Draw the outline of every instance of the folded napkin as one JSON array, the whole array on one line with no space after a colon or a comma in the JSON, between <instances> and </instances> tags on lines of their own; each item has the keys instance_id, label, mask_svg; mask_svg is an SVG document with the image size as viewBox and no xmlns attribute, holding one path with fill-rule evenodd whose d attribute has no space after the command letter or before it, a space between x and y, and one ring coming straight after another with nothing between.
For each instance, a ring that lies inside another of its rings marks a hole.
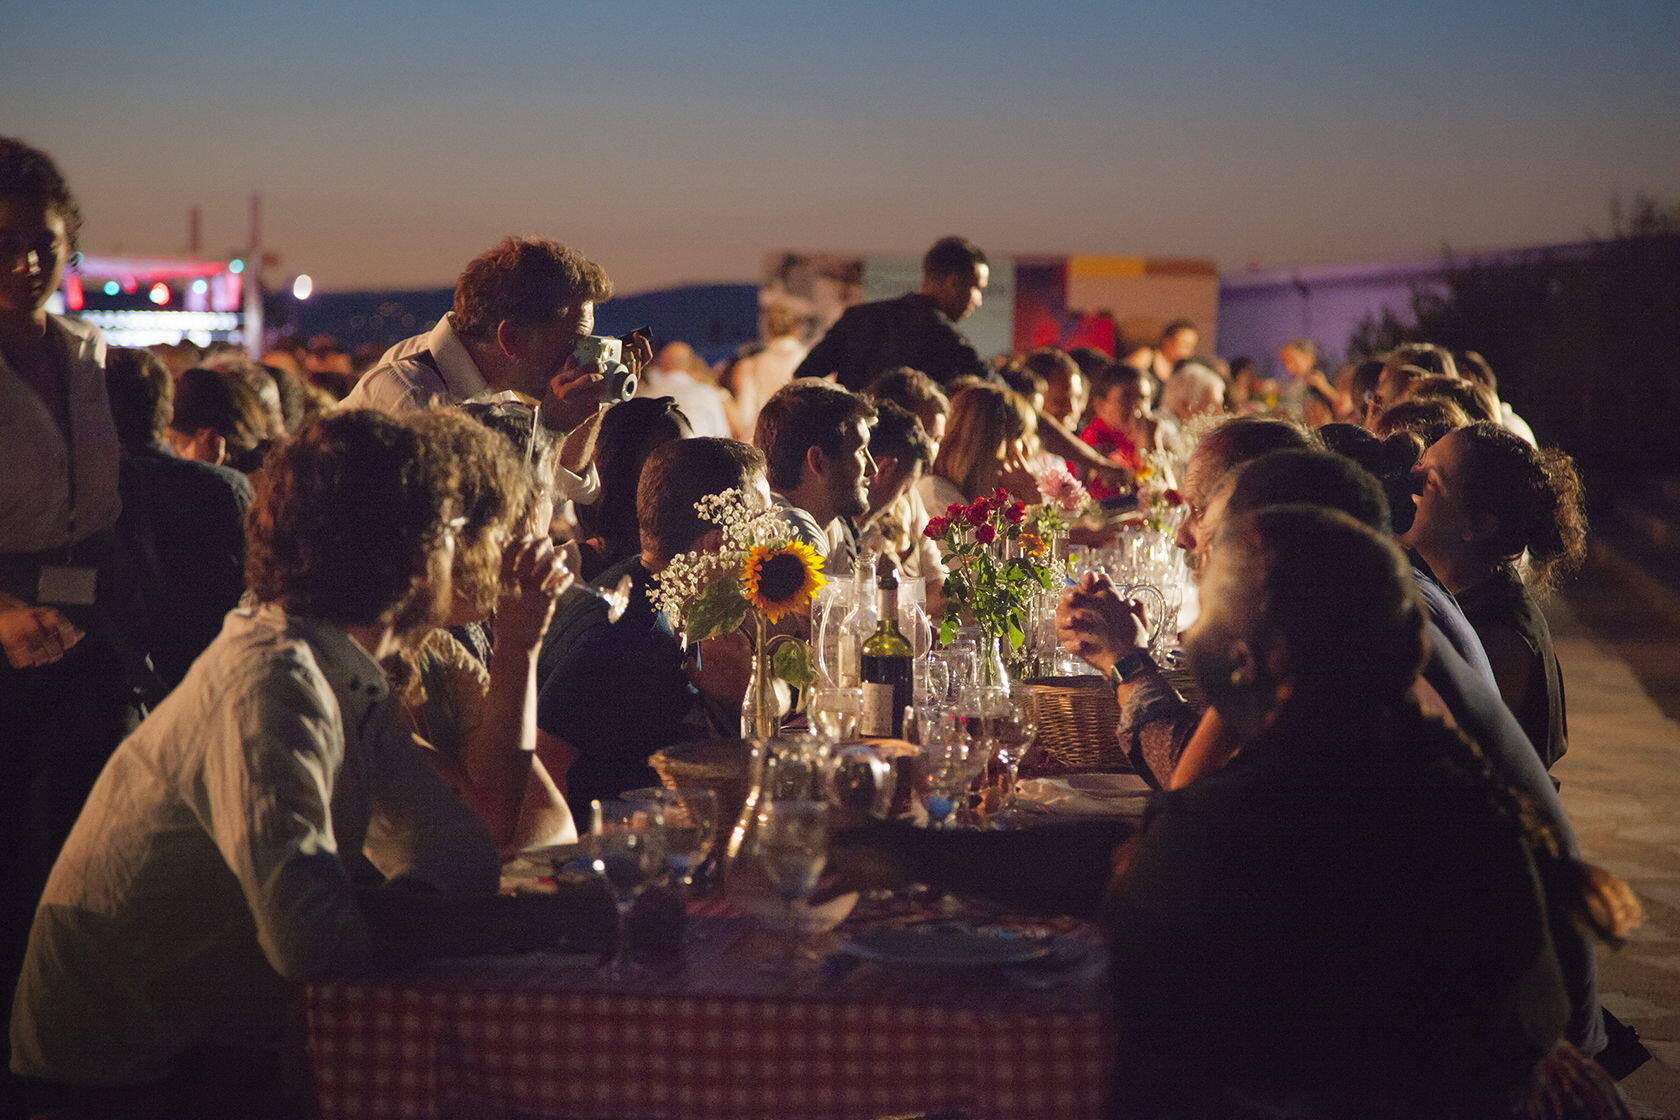
<instances>
[{"instance_id":1,"label":"folded napkin","mask_svg":"<svg viewBox=\"0 0 1680 1120\"><path fill-rule=\"evenodd\" d=\"M1134 775L1105 774L1101 775L1071 775L1067 777L1022 780L1016 787L1016 803L1023 808L1061 815L1104 815L1137 816L1143 812L1151 791L1147 783Z\"/></svg>"}]
</instances>

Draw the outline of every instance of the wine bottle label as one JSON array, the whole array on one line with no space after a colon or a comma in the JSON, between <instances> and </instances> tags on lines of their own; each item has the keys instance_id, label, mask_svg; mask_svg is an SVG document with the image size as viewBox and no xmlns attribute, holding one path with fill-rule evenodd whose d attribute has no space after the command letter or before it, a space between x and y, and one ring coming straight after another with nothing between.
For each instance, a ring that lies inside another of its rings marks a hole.
<instances>
[{"instance_id":1,"label":"wine bottle label","mask_svg":"<svg viewBox=\"0 0 1680 1120\"><path fill-rule=\"evenodd\" d=\"M891 737L894 733L894 705L895 689L893 684L864 682L862 686L863 702L860 723L860 733L865 736L880 737Z\"/></svg>"}]
</instances>

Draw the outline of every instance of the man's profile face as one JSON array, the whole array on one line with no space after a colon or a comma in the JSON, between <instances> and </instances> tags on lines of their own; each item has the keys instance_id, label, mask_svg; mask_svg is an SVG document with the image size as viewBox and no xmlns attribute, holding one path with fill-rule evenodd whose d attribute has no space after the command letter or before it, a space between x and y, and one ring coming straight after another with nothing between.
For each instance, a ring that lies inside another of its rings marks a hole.
<instances>
[{"instance_id":1,"label":"man's profile face","mask_svg":"<svg viewBox=\"0 0 1680 1120\"><path fill-rule=\"evenodd\" d=\"M868 514L873 516L905 494L916 481L920 474L919 466L907 470L898 458L890 456L875 460L875 471L868 485Z\"/></svg>"},{"instance_id":2,"label":"man's profile face","mask_svg":"<svg viewBox=\"0 0 1680 1120\"><path fill-rule=\"evenodd\" d=\"M845 441L839 454L828 461L827 476L830 497L837 512L844 516L855 518L864 516L869 508L869 484L874 475L874 462L867 449L868 435L867 425L860 419L850 423L846 430Z\"/></svg>"},{"instance_id":3,"label":"man's profile face","mask_svg":"<svg viewBox=\"0 0 1680 1120\"><path fill-rule=\"evenodd\" d=\"M989 283L989 266L983 263L977 265L972 272L954 274L938 278L934 295L937 306L948 317L954 321L960 321L981 307L984 293Z\"/></svg>"},{"instance_id":4,"label":"man's profile face","mask_svg":"<svg viewBox=\"0 0 1680 1120\"><path fill-rule=\"evenodd\" d=\"M557 308L549 320L533 324L509 324L516 351L510 355L516 363L515 376L518 391L541 400L551 378L558 374L575 350L579 339L592 335L594 328L594 306L590 301L577 306Z\"/></svg>"}]
</instances>

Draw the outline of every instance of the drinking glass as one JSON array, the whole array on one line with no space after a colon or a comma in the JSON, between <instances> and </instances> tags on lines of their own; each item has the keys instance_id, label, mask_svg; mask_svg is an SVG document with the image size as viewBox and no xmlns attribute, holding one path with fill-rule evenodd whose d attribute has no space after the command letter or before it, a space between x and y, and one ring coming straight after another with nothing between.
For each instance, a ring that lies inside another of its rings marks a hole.
<instances>
[{"instance_id":1,"label":"drinking glass","mask_svg":"<svg viewBox=\"0 0 1680 1120\"><path fill-rule=\"evenodd\" d=\"M617 978L627 976L631 969L632 956L629 943L629 917L640 894L665 870L665 852L662 808L656 803L595 800L592 804L592 831L591 840L598 868L612 890L618 913L617 948L608 971Z\"/></svg>"},{"instance_id":2,"label":"drinking glass","mask_svg":"<svg viewBox=\"0 0 1680 1120\"><path fill-rule=\"evenodd\" d=\"M1013 810L1020 764L1035 742L1038 734L1038 717L1035 693L1029 688L1019 688L1010 695L1007 706L998 718L995 727L996 744L994 758L999 767L998 776L1003 792L1002 810Z\"/></svg>"},{"instance_id":3,"label":"drinking glass","mask_svg":"<svg viewBox=\"0 0 1680 1120\"><path fill-rule=\"evenodd\" d=\"M861 687L839 687L819 686L813 689L809 709L811 725L820 734L834 744L838 744L856 741L863 704L863 692Z\"/></svg>"},{"instance_id":4,"label":"drinking glass","mask_svg":"<svg viewBox=\"0 0 1680 1120\"><path fill-rule=\"evenodd\" d=\"M826 863L828 836L828 807L825 802L813 800L770 800L759 809L754 847L754 854L770 883L786 904L786 925L787 937L783 964L790 975L799 967L801 944L799 907L814 889Z\"/></svg>"},{"instance_id":5,"label":"drinking glass","mask_svg":"<svg viewBox=\"0 0 1680 1120\"><path fill-rule=\"evenodd\" d=\"M666 865L677 885L685 889L692 887L696 870L702 866L714 848L720 823L719 804L715 790L693 787L676 790L657 787L632 790L622 795L625 801L657 804L663 821Z\"/></svg>"},{"instance_id":6,"label":"drinking glass","mask_svg":"<svg viewBox=\"0 0 1680 1120\"><path fill-rule=\"evenodd\" d=\"M932 707L918 712L922 759L926 775L927 811L930 820L936 828L955 818L966 804L975 773L972 767L973 743L953 708Z\"/></svg>"}]
</instances>

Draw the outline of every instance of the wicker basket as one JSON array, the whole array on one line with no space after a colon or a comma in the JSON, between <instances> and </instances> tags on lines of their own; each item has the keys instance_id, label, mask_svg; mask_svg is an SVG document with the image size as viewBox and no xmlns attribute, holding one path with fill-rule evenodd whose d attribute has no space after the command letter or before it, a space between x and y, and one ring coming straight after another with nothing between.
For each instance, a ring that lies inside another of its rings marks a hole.
<instances>
[{"instance_id":1,"label":"wicker basket","mask_svg":"<svg viewBox=\"0 0 1680 1120\"><path fill-rule=\"evenodd\" d=\"M1115 731L1120 715L1113 688L1105 678L1094 676L1045 677L1029 683L1036 699L1039 731L1030 766L1025 762L1022 769L1045 773L1078 771L1129 772L1133 769L1120 748Z\"/></svg>"},{"instance_id":2,"label":"wicker basket","mask_svg":"<svg viewBox=\"0 0 1680 1120\"><path fill-rule=\"evenodd\" d=\"M744 740L716 739L676 745L655 753L648 761L665 786L673 790L704 788L716 791L721 819L726 829L738 818L745 803L750 782L751 744Z\"/></svg>"}]
</instances>

